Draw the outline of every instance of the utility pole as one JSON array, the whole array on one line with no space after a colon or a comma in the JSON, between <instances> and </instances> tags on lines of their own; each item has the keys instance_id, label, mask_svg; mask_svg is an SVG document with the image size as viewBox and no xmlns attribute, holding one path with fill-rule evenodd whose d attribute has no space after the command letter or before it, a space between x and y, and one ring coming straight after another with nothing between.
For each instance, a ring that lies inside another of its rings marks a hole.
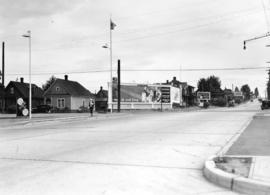
<instances>
[{"instance_id":1,"label":"utility pole","mask_svg":"<svg viewBox=\"0 0 270 195\"><path fill-rule=\"evenodd\" d=\"M268 71L269 79L268 77L267 88L267 99L270 100L270 68Z\"/></svg>"},{"instance_id":2,"label":"utility pole","mask_svg":"<svg viewBox=\"0 0 270 195\"><path fill-rule=\"evenodd\" d=\"M22 37L28 38L29 42L29 118L31 121L32 115L32 91L31 76L31 31L29 30L28 29L27 34L22 35Z\"/></svg>"},{"instance_id":3,"label":"utility pole","mask_svg":"<svg viewBox=\"0 0 270 195\"><path fill-rule=\"evenodd\" d=\"M121 108L121 76L120 65L120 61L118 58L118 67L117 71L118 79L117 80L118 84L117 82L118 88L117 86L118 92L118 112L120 112Z\"/></svg>"},{"instance_id":4,"label":"utility pole","mask_svg":"<svg viewBox=\"0 0 270 195\"><path fill-rule=\"evenodd\" d=\"M2 76L1 74L2 78L2 84L4 87L5 82L4 84L5 78L5 42L2 42Z\"/></svg>"}]
</instances>

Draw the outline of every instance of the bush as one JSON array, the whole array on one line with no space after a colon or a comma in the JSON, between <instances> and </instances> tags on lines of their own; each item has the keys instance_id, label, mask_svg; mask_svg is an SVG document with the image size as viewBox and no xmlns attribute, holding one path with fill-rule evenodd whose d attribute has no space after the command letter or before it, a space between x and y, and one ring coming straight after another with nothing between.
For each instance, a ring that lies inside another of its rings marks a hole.
<instances>
[{"instance_id":1,"label":"bush","mask_svg":"<svg viewBox=\"0 0 270 195\"><path fill-rule=\"evenodd\" d=\"M239 99L235 99L235 103L238 104L242 103L241 102L241 100Z\"/></svg>"},{"instance_id":2,"label":"bush","mask_svg":"<svg viewBox=\"0 0 270 195\"><path fill-rule=\"evenodd\" d=\"M226 98L222 97L217 97L219 98L214 98L212 102L213 105L216 106L225 107L227 104Z\"/></svg>"},{"instance_id":3,"label":"bush","mask_svg":"<svg viewBox=\"0 0 270 195\"><path fill-rule=\"evenodd\" d=\"M208 108L210 106L209 102L204 102L203 105L204 108Z\"/></svg>"}]
</instances>

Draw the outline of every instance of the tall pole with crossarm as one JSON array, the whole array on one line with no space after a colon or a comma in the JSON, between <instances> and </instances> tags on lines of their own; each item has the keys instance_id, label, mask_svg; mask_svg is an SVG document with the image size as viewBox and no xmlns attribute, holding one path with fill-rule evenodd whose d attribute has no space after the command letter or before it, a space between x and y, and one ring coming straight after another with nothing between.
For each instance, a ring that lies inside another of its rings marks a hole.
<instances>
[{"instance_id":1,"label":"tall pole with crossarm","mask_svg":"<svg viewBox=\"0 0 270 195\"><path fill-rule=\"evenodd\" d=\"M29 119L33 118L32 117L32 94L31 79L31 32L30 30L26 32L28 33L23 35L22 36L29 39Z\"/></svg>"}]
</instances>

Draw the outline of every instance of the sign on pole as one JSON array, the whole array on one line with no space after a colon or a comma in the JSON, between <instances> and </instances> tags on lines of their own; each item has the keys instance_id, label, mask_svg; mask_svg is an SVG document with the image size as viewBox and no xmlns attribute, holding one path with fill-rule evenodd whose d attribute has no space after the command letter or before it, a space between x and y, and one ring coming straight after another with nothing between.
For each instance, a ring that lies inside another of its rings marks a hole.
<instances>
[{"instance_id":1,"label":"sign on pole","mask_svg":"<svg viewBox=\"0 0 270 195\"><path fill-rule=\"evenodd\" d=\"M211 93L209 92L197 92L197 98L200 100L205 100L209 101L211 98Z\"/></svg>"}]
</instances>

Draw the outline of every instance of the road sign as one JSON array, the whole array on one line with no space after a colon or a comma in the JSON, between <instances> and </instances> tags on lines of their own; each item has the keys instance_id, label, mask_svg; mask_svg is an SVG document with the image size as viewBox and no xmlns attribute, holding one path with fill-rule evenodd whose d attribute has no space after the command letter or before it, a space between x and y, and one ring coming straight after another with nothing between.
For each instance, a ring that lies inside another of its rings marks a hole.
<instances>
[{"instance_id":1,"label":"road sign","mask_svg":"<svg viewBox=\"0 0 270 195\"><path fill-rule=\"evenodd\" d=\"M17 104L20 106L22 106L24 102L22 98L18 98L20 99L17 99Z\"/></svg>"},{"instance_id":2,"label":"road sign","mask_svg":"<svg viewBox=\"0 0 270 195\"><path fill-rule=\"evenodd\" d=\"M25 108L25 110L24 108L22 112L23 116L28 116L29 112L28 109Z\"/></svg>"}]
</instances>

